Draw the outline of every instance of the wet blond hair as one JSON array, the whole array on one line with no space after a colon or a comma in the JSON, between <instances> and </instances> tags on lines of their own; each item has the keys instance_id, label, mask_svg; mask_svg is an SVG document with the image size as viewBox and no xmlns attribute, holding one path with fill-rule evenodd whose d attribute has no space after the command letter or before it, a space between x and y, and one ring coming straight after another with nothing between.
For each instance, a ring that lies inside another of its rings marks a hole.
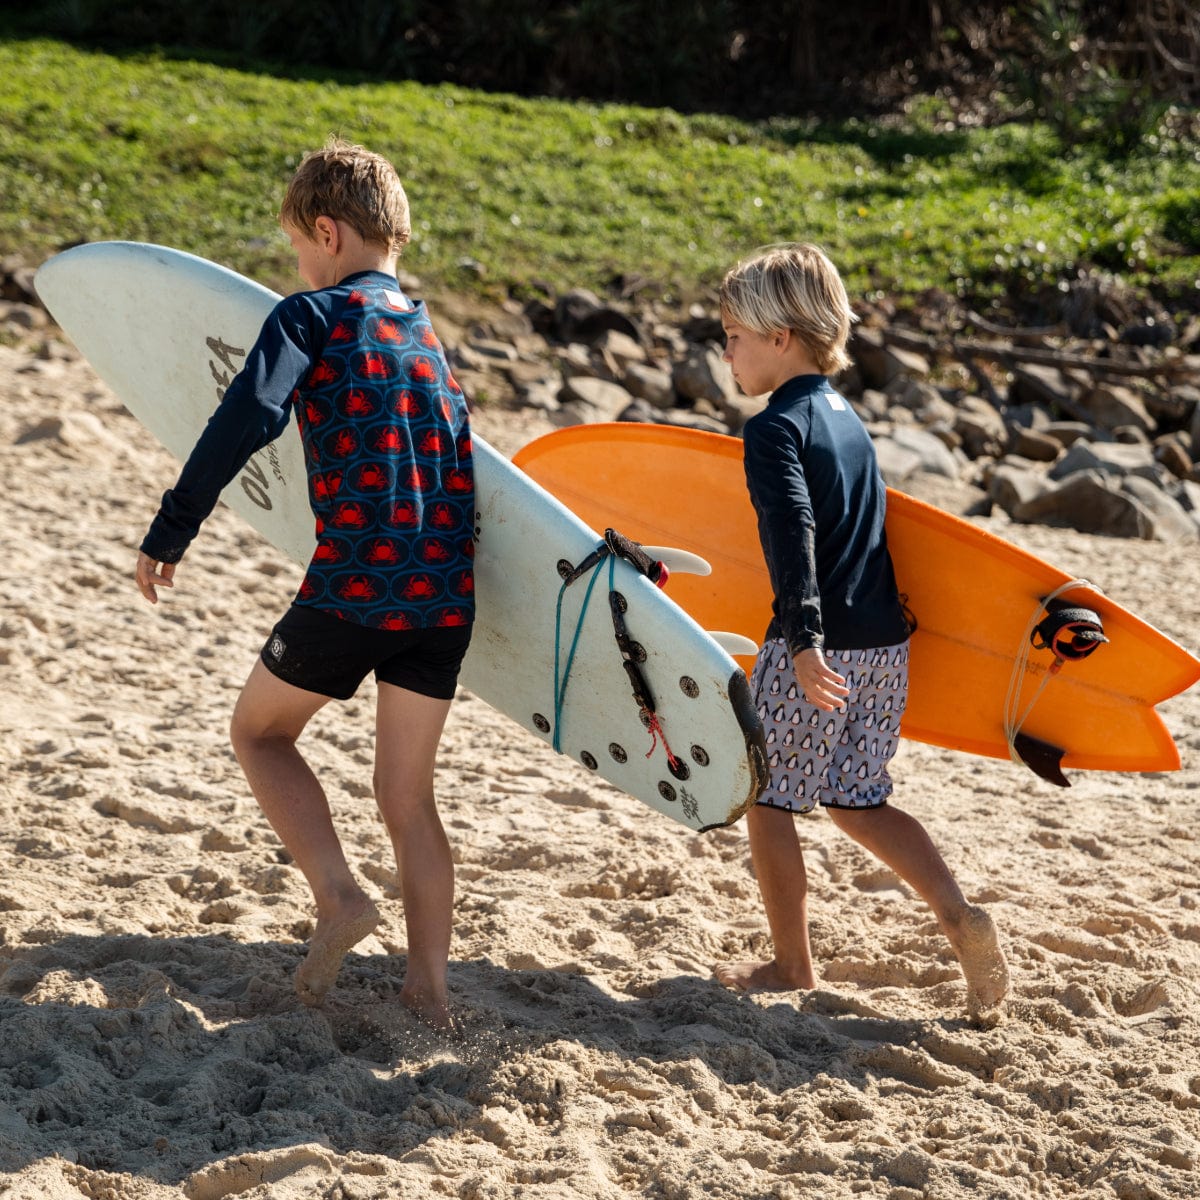
<instances>
[{"instance_id":1,"label":"wet blond hair","mask_svg":"<svg viewBox=\"0 0 1200 1200\"><path fill-rule=\"evenodd\" d=\"M722 281L719 296L722 317L764 336L788 329L807 347L821 373L833 375L851 364L845 348L855 318L845 288L836 267L819 247L805 243L788 243L765 248L730 269Z\"/></svg>"},{"instance_id":2,"label":"wet blond hair","mask_svg":"<svg viewBox=\"0 0 1200 1200\"><path fill-rule=\"evenodd\" d=\"M280 223L290 225L311 237L315 230L317 217L323 216L346 222L368 243L383 244L398 255L409 240L411 231L409 206L406 194L394 167L387 159L360 146L332 136L323 147L305 155L288 186L279 214Z\"/></svg>"}]
</instances>

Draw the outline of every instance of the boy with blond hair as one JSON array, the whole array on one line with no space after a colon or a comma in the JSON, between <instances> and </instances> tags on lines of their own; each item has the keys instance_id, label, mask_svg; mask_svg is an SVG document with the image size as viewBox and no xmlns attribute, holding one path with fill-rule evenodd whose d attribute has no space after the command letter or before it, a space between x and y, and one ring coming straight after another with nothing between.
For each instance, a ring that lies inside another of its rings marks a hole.
<instances>
[{"instance_id":1,"label":"boy with blond hair","mask_svg":"<svg viewBox=\"0 0 1200 1200\"><path fill-rule=\"evenodd\" d=\"M949 869L919 822L888 803L893 787L887 766L896 749L907 695L909 625L899 596L884 529L886 492L867 430L827 378L849 365L845 348L854 317L841 278L827 256L816 246L801 244L770 248L729 270L719 293L727 361L741 390L751 397L770 393L765 407L743 428L745 473L774 594L773 616L754 666L752 685L766 734L771 781L747 818L752 860L774 945L772 960L719 965L717 979L741 989L789 990L816 986L808 931L806 871L793 817L822 805L841 829L892 869L931 906L959 961L967 982L969 1010L976 1015L997 1008L1008 989L1008 971L993 922L983 908L968 904Z\"/></svg>"},{"instance_id":2,"label":"boy with blond hair","mask_svg":"<svg viewBox=\"0 0 1200 1200\"><path fill-rule=\"evenodd\" d=\"M312 888L317 923L294 983L302 1002L321 1004L349 950L374 930L381 915L348 867L323 789L295 745L310 718L331 699L349 699L370 671L378 680L374 793L395 851L409 942L402 1003L439 1029L451 1025L446 979L453 903L453 866L432 788L436 751L472 630L474 496L468 408L423 307L400 292L396 275L397 258L410 237L409 201L391 163L361 147L334 138L302 160L283 200L279 221L297 255L299 275L312 290L286 297L275 307L149 528L136 562L136 586L154 604L160 586L173 587L177 565L226 486L254 453L280 435L294 415L303 443L318 544L292 605L270 634L237 702L231 725L232 745L260 807Z\"/></svg>"}]
</instances>

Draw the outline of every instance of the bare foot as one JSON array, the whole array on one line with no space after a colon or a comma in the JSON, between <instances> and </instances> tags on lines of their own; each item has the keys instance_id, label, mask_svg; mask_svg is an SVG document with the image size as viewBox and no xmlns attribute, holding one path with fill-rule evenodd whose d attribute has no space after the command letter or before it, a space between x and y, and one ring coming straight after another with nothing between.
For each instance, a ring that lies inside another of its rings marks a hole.
<instances>
[{"instance_id":1,"label":"bare foot","mask_svg":"<svg viewBox=\"0 0 1200 1200\"><path fill-rule=\"evenodd\" d=\"M400 999L402 1004L420 1020L434 1029L446 1033L457 1033L457 1028L450 1012L448 999L444 994L440 999L432 997L427 989L410 986L406 983L401 992Z\"/></svg>"},{"instance_id":2,"label":"bare foot","mask_svg":"<svg viewBox=\"0 0 1200 1200\"><path fill-rule=\"evenodd\" d=\"M958 958L967 984L967 1002L969 1014L974 1018L998 1008L1009 990L1009 973L994 922L986 910L978 906L968 906L956 926L947 930L947 935Z\"/></svg>"},{"instance_id":3,"label":"bare foot","mask_svg":"<svg viewBox=\"0 0 1200 1200\"><path fill-rule=\"evenodd\" d=\"M815 977L810 969L806 972L787 972L774 960L763 962L742 962L719 965L714 970L714 975L723 985L737 990L748 991L756 990L785 991L800 989L810 989L816 986Z\"/></svg>"},{"instance_id":4,"label":"bare foot","mask_svg":"<svg viewBox=\"0 0 1200 1200\"><path fill-rule=\"evenodd\" d=\"M295 973L295 987L300 1000L308 1006L319 1006L336 979L345 956L351 948L372 932L380 922L380 914L373 902L364 897L361 904L330 918L319 917L316 928L310 940L307 956Z\"/></svg>"}]
</instances>

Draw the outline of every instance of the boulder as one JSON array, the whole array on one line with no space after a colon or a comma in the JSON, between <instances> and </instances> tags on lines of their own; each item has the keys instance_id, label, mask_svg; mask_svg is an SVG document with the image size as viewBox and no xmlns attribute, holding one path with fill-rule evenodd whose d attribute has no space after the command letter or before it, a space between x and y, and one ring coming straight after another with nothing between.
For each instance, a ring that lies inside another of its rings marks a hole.
<instances>
[{"instance_id":1,"label":"boulder","mask_svg":"<svg viewBox=\"0 0 1200 1200\"><path fill-rule=\"evenodd\" d=\"M1043 431L1018 425L1010 425L1008 447L1010 451L1025 458L1042 462L1054 462L1063 451L1062 443Z\"/></svg>"},{"instance_id":2,"label":"boulder","mask_svg":"<svg viewBox=\"0 0 1200 1200\"><path fill-rule=\"evenodd\" d=\"M992 470L987 481L987 490L989 498L1011 517L1024 506L1032 503L1054 487L1042 472L1001 463Z\"/></svg>"},{"instance_id":3,"label":"boulder","mask_svg":"<svg viewBox=\"0 0 1200 1200\"><path fill-rule=\"evenodd\" d=\"M1200 527L1190 513L1175 499L1164 490L1145 478L1131 474L1120 482L1122 491L1134 497L1151 516L1153 541L1175 542L1193 539L1200 535Z\"/></svg>"},{"instance_id":4,"label":"boulder","mask_svg":"<svg viewBox=\"0 0 1200 1200\"><path fill-rule=\"evenodd\" d=\"M1155 422L1138 393L1125 386L1103 383L1080 392L1078 402L1095 424L1101 428L1112 430L1131 425L1147 434L1155 429Z\"/></svg>"},{"instance_id":5,"label":"boulder","mask_svg":"<svg viewBox=\"0 0 1200 1200\"><path fill-rule=\"evenodd\" d=\"M1079 472L1096 472L1116 476L1123 476L1140 469L1152 469L1154 465L1153 449L1145 445L1129 445L1118 443L1097 443L1081 440L1073 443L1064 455L1050 469L1050 478L1058 480Z\"/></svg>"},{"instance_id":6,"label":"boulder","mask_svg":"<svg viewBox=\"0 0 1200 1200\"><path fill-rule=\"evenodd\" d=\"M883 388L900 376L923 378L929 374L930 368L928 361L914 352L887 344L882 333L878 330L859 327L852 334L848 348L848 352L855 363L864 387Z\"/></svg>"},{"instance_id":7,"label":"boulder","mask_svg":"<svg viewBox=\"0 0 1200 1200\"><path fill-rule=\"evenodd\" d=\"M1026 523L1041 522L1064 525L1083 532L1151 540L1154 535L1155 524L1151 515L1135 497L1121 488L1121 481L1098 471L1081 471L1016 507L1011 514L1014 520Z\"/></svg>"},{"instance_id":8,"label":"boulder","mask_svg":"<svg viewBox=\"0 0 1200 1200\"><path fill-rule=\"evenodd\" d=\"M672 376L669 371L640 362L632 362L624 369L619 381L632 395L662 409L672 407L676 399Z\"/></svg>"},{"instance_id":9,"label":"boulder","mask_svg":"<svg viewBox=\"0 0 1200 1200\"><path fill-rule=\"evenodd\" d=\"M613 421L626 409L633 399L630 393L619 385L608 381L586 376L576 376L565 380L559 393L560 408L551 415L555 425L563 426L577 424Z\"/></svg>"}]
</instances>

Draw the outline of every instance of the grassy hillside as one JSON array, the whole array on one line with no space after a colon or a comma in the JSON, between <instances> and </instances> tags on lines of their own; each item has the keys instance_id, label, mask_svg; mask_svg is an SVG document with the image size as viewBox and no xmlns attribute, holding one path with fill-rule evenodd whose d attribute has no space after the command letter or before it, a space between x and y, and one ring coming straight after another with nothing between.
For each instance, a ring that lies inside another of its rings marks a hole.
<instances>
[{"instance_id":1,"label":"grassy hillside","mask_svg":"<svg viewBox=\"0 0 1200 1200\"><path fill-rule=\"evenodd\" d=\"M723 117L684 117L668 110L568 104L412 84L272 76L147 55L115 57L45 40L0 42L0 250L36 263L68 242L112 238L157 241L188 249L289 290L297 285L275 215L285 181L300 155L334 131L390 155L402 174L412 202L415 234L405 264L432 284L500 293L542 281L557 290L578 283L601 287L615 272L639 273L685 294L713 282L739 253L769 241L815 239L832 249L854 291L914 292L933 285L976 296L1051 286L1082 262L1118 272L1188 308L1200 307L1200 148L1152 133L1134 159L1108 162L1100 148L1067 151L1047 127L1013 125L969 132L942 127L933 100L918 104L905 126L813 125L784 119L754 126Z\"/></svg>"}]
</instances>

